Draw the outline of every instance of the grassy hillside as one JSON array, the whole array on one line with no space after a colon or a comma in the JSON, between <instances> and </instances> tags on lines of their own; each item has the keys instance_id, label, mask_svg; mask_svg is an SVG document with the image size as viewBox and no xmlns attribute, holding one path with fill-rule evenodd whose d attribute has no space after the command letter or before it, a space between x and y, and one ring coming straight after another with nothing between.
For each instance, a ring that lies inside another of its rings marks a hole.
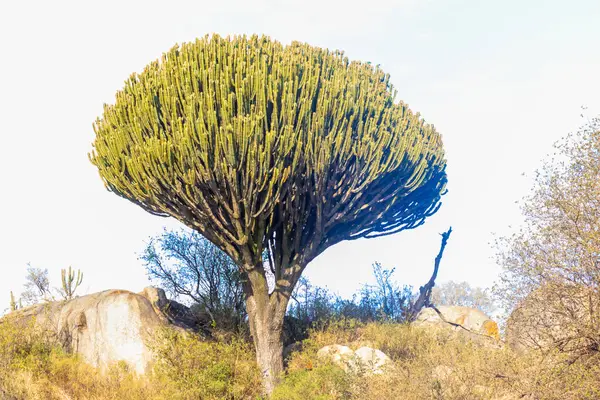
<instances>
[{"instance_id":1,"label":"grassy hillside","mask_svg":"<svg viewBox=\"0 0 600 400\"><path fill-rule=\"evenodd\" d=\"M518 355L507 349L485 348L442 332L431 332L415 329L403 324L361 323L349 319L332 323L326 328L313 331L301 350L291 354L287 375L271 398L280 400L387 399L567 399L600 399L600 363L595 356L574 361L557 354L538 354ZM116 365L103 376L73 356L63 352L52 335L1 323L0 328L0 399L91 399L95 400L126 399L260 399L260 376L255 364L252 346L243 338L224 335L212 341L204 341L197 337L166 331L157 338L156 350L159 357L152 374L144 378L137 377L123 365ZM341 368L316 357L318 348L334 343L357 347L365 345L380 349L392 358L394 365L381 375L369 376L344 372Z\"/></svg>"}]
</instances>

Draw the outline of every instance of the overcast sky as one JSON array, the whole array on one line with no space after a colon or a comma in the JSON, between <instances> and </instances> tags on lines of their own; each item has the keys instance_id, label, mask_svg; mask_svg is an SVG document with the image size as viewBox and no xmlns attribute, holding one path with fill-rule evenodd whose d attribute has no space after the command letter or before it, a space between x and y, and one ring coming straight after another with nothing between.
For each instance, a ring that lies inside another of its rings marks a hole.
<instances>
[{"instance_id":1,"label":"overcast sky","mask_svg":"<svg viewBox=\"0 0 600 400\"><path fill-rule=\"evenodd\" d=\"M324 285L347 296L371 279L371 264L377 260L387 267L395 267L397 281L418 286L428 279L440 242L439 233L453 227L438 281L467 281L476 286L492 286L499 270L494 261L493 234L505 234L521 222L517 201L529 191L531 174L551 149L552 142L583 125L581 105L589 118L600 113L600 1L504 0L407 0L333 1L329 0L145 1L110 0L96 1L17 1L0 2L0 312L8 304L9 290L21 291L27 264L49 269L51 279L58 285L61 268L71 265L84 271L84 290L90 292L117 287L137 291L149 284L143 267L137 257L149 237L160 233L163 227L180 227L179 222L146 214L142 209L106 191L88 156L94 136L91 124L133 71L138 71L175 44L215 32L220 34L263 33L285 43L296 40L327 48L344 50L349 58L380 64L391 76L399 96L442 132L448 161L449 193L444 197L441 210L418 229L383 238L342 243L330 248L308 267L306 274L315 284Z\"/></svg>"}]
</instances>

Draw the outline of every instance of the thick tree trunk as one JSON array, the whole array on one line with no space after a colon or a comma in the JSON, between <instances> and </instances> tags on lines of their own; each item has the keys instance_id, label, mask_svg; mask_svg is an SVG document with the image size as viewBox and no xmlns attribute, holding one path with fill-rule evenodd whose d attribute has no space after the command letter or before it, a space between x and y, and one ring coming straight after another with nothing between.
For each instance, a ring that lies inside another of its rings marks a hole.
<instances>
[{"instance_id":1,"label":"thick tree trunk","mask_svg":"<svg viewBox=\"0 0 600 400\"><path fill-rule=\"evenodd\" d=\"M263 377L263 384L265 392L269 394L273 391L283 372L283 343L282 339L283 317L276 313L269 307L265 310L251 310L249 306L248 313L251 332L256 350L257 362Z\"/></svg>"},{"instance_id":2,"label":"thick tree trunk","mask_svg":"<svg viewBox=\"0 0 600 400\"><path fill-rule=\"evenodd\" d=\"M268 394L272 393L283 372L283 346L282 335L284 318L289 298L281 291L276 290L270 295L264 274L256 270L248 272L248 280L245 284L246 302L250 330L255 346L258 366L262 371L264 391Z\"/></svg>"}]
</instances>

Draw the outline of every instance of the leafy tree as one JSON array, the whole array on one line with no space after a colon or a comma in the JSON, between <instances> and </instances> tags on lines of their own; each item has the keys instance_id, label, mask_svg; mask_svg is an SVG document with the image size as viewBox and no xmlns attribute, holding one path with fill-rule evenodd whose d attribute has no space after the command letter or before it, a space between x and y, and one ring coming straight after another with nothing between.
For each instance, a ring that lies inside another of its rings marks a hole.
<instances>
[{"instance_id":1,"label":"leafy tree","mask_svg":"<svg viewBox=\"0 0 600 400\"><path fill-rule=\"evenodd\" d=\"M332 293L326 288L314 286L304 276L300 279L292 295L292 301L288 310L289 315L301 321L307 328L317 323L326 323L330 320L338 318L353 318L364 322L379 321L391 321L404 322L411 307L413 297L412 288L408 286L400 287L392 280L394 269L386 270L378 263L374 263L373 268L373 273L376 280L376 285L363 285L358 295L354 295L351 299L344 299Z\"/></svg>"},{"instance_id":2,"label":"leafy tree","mask_svg":"<svg viewBox=\"0 0 600 400\"><path fill-rule=\"evenodd\" d=\"M250 328L267 392L271 392L283 369L281 337L284 317L292 291L308 263L329 247L342 241L382 236L417 227L438 210L446 184L445 159L440 134L403 103L396 103L389 75L367 63L349 61L341 51L330 51L296 42L287 46L263 36L223 38L216 35L176 46L138 74L133 74L116 96L115 105L106 105L102 117L96 119L94 149L90 157L108 189L156 215L174 217L203 235L232 258L241 270ZM275 275L272 289L268 285L266 268ZM267 251L269 263L263 263L263 252Z\"/></svg>"},{"instance_id":3,"label":"leafy tree","mask_svg":"<svg viewBox=\"0 0 600 400\"><path fill-rule=\"evenodd\" d=\"M476 308L490 316L496 309L489 290L478 287L472 288L468 282L457 283L452 281L449 281L434 287L432 293L432 303L436 305L455 305Z\"/></svg>"},{"instance_id":4,"label":"leafy tree","mask_svg":"<svg viewBox=\"0 0 600 400\"><path fill-rule=\"evenodd\" d=\"M182 297L192 302L193 308L209 316L213 324L221 328L238 330L242 325L246 317L243 291L241 287L241 276L240 271L236 264L222 251L195 231L165 231L162 235L151 239L140 258L143 262L150 278L157 282L175 297Z\"/></svg>"},{"instance_id":5,"label":"leafy tree","mask_svg":"<svg viewBox=\"0 0 600 400\"><path fill-rule=\"evenodd\" d=\"M595 118L573 135L556 144L555 157L545 163L536 174L532 193L525 198L522 206L525 222L520 231L511 236L500 238L497 243L498 262L504 269L496 292L506 309L520 308L523 304L529 308L527 322L540 335L550 338L558 336L565 340L579 343L578 348L600 349L600 325L597 311L600 305L600 120ZM567 343L555 343L564 348Z\"/></svg>"},{"instance_id":6,"label":"leafy tree","mask_svg":"<svg viewBox=\"0 0 600 400\"><path fill-rule=\"evenodd\" d=\"M53 299L51 292L47 269L35 268L28 264L27 270L26 281L24 285L25 289L22 294L21 297L26 304L30 305L39 303L41 301L48 301Z\"/></svg>"},{"instance_id":7,"label":"leafy tree","mask_svg":"<svg viewBox=\"0 0 600 400\"><path fill-rule=\"evenodd\" d=\"M391 320L400 322L405 321L408 312L412 303L413 296L411 287L407 286L400 288L392 279L395 268L388 270L383 268L380 263L376 262L373 266L373 273L376 280L375 292L376 292L380 312L387 318Z\"/></svg>"}]
</instances>

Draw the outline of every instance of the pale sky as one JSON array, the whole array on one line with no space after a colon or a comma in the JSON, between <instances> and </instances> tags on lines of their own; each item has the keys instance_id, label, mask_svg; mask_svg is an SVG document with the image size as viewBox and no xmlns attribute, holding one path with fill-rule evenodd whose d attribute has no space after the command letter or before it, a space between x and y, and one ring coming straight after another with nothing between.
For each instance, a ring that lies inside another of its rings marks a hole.
<instances>
[{"instance_id":1,"label":"pale sky","mask_svg":"<svg viewBox=\"0 0 600 400\"><path fill-rule=\"evenodd\" d=\"M9 291L21 292L27 263L49 269L52 282L59 284L60 269L70 265L83 271L85 292L116 288L138 291L149 284L138 256L148 238L160 233L163 227L180 227L175 220L157 217L105 190L96 170L87 159L94 136L91 124L133 71L138 71L175 44L208 34L263 33L285 43L296 40L323 47L344 50L350 58L379 64L390 74L399 96L442 132L448 161L449 193L443 199L442 209L419 228L383 238L341 243L328 250L307 267L306 277L346 296L371 280L371 264L377 260L387 267L395 267L398 282L418 286L428 280L440 242L439 234L451 225L454 230L444 256L438 282L465 280L475 286L491 286L499 273L490 244L494 233L505 234L521 222L517 201L529 191L531 175L551 149L552 143L583 124L581 105L589 118L600 113L600 0L553 1L549 0L401 0L339 1L335 0L137 1L22 1L2 1L0 5L0 226L0 312L8 305Z\"/></svg>"}]
</instances>

